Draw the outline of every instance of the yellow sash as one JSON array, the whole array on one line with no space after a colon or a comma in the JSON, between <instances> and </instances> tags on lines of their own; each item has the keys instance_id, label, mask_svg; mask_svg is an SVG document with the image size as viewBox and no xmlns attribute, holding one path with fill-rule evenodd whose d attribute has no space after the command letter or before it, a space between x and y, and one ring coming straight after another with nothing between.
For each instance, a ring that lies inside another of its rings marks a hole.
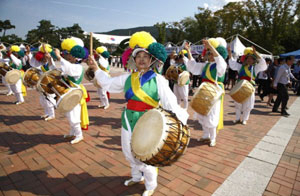
<instances>
[{"instance_id":1,"label":"yellow sash","mask_svg":"<svg viewBox=\"0 0 300 196\"><path fill-rule=\"evenodd\" d=\"M131 84L133 92L141 101L156 108L159 105L158 102L153 99L148 95L145 93L141 87L139 77L139 73L137 72L131 74Z\"/></svg>"},{"instance_id":2,"label":"yellow sash","mask_svg":"<svg viewBox=\"0 0 300 196\"><path fill-rule=\"evenodd\" d=\"M80 99L81 111L81 128L83 129L87 129L89 124L89 120L88 111L87 107L86 98L88 98L88 95L85 87L81 84L79 85L78 85L81 89L83 91L83 95L81 101ZM76 87L78 86L73 83L73 82L69 80L70 83L72 87Z\"/></svg>"},{"instance_id":3,"label":"yellow sash","mask_svg":"<svg viewBox=\"0 0 300 196\"><path fill-rule=\"evenodd\" d=\"M251 78L251 73L249 69L248 70L249 65L246 65L244 68L246 75Z\"/></svg>"},{"instance_id":4,"label":"yellow sash","mask_svg":"<svg viewBox=\"0 0 300 196\"><path fill-rule=\"evenodd\" d=\"M23 96L27 96L27 91L25 85L23 83L22 81L21 90ZM21 74L21 78L25 77L24 76L24 71L22 70L20 70Z\"/></svg>"},{"instance_id":5,"label":"yellow sash","mask_svg":"<svg viewBox=\"0 0 300 196\"><path fill-rule=\"evenodd\" d=\"M224 109L223 105L224 103L224 97L225 93L223 93L221 97L221 105L219 117L219 121L217 129L217 134L219 131L219 130L223 129L224 125L223 119ZM215 79L211 76L210 67L209 65L206 71L206 75L209 80L215 82ZM223 90L223 92L225 92L224 89L224 84L221 82L217 82L219 86L220 84Z\"/></svg>"}]
</instances>

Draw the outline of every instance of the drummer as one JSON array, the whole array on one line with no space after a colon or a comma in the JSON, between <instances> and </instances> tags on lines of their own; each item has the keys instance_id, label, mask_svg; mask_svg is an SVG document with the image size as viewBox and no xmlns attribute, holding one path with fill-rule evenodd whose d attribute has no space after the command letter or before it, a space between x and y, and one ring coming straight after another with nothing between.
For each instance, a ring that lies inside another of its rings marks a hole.
<instances>
[{"instance_id":1,"label":"drummer","mask_svg":"<svg viewBox=\"0 0 300 196\"><path fill-rule=\"evenodd\" d=\"M9 52L7 54L11 61L9 65L13 68L21 71L21 75L23 75L24 72L20 69L22 69L22 63L21 58L25 55L24 51L20 49L20 47L16 45L12 45L10 48ZM17 100L15 103L17 105L22 104L26 101L24 101L24 96L26 96L26 87L23 85L21 77L16 84L10 85L11 88Z\"/></svg>"},{"instance_id":2,"label":"drummer","mask_svg":"<svg viewBox=\"0 0 300 196\"><path fill-rule=\"evenodd\" d=\"M182 86L181 87L178 83L178 81L174 81L174 85L173 90L177 98L177 102L180 106L182 101L183 103L183 108L187 110L188 108L188 99L189 85L190 81L188 78L188 81ZM176 58L175 60L176 62L175 67L176 65L176 69L180 69L182 71L187 71L187 69L184 60L188 55L186 50L182 50Z\"/></svg>"},{"instance_id":3,"label":"drummer","mask_svg":"<svg viewBox=\"0 0 300 196\"><path fill-rule=\"evenodd\" d=\"M7 53L3 51L1 51L0 54L1 54L0 57L0 63L3 63L7 65L8 67L9 65L10 60L9 57L7 55ZM5 95L9 96L14 94L13 91L12 91L10 86L6 81L4 76L2 76L2 84L4 84L7 88L7 94Z\"/></svg>"},{"instance_id":4,"label":"drummer","mask_svg":"<svg viewBox=\"0 0 300 196\"><path fill-rule=\"evenodd\" d=\"M131 36L129 43L130 49L132 52L128 59L133 59L135 61L131 64L131 60L128 61L127 68L138 71L132 73L128 73L115 77L109 77L107 73L98 68L97 62L90 55L89 59L89 65L95 72L95 77L104 90L106 90L112 93L118 93L125 92L125 97L127 101L127 106L122 115L122 123L121 136L122 150L126 158L130 162L131 168L131 172L132 178L124 182L125 186L130 186L144 180L146 189L143 194L143 196L152 195L157 185L157 179L158 171L156 167L143 163L133 157L131 147L130 145L132 132L137 121L145 112L147 110L158 107L160 105L165 109L174 112L179 119L186 125L188 115L187 111L178 106L176 97L169 88L167 80L161 75L152 70L159 70L163 64L167 57L167 55L163 45L155 42L153 37L148 32L137 32Z\"/></svg>"},{"instance_id":5,"label":"drummer","mask_svg":"<svg viewBox=\"0 0 300 196\"><path fill-rule=\"evenodd\" d=\"M229 65L232 70L235 70L239 72L238 76L238 80L243 80L243 79L248 81L252 84L255 85L255 80L256 76L258 73L267 69L267 65L265 60L257 53L256 49L252 45L252 49L251 47L245 48L244 53L244 54L241 59L241 63L237 62L237 60L232 57L232 55L230 47L228 47L229 59ZM255 96L255 90L248 99L244 102L242 104L240 103L235 102L236 118L233 122L236 123L240 122L244 125L246 125L250 115L251 110L254 108Z\"/></svg>"},{"instance_id":6,"label":"drummer","mask_svg":"<svg viewBox=\"0 0 300 196\"><path fill-rule=\"evenodd\" d=\"M187 50L188 54L187 69L194 75L202 75L202 82L207 82L215 84L216 83L224 89L223 80L224 82L225 73L227 65L224 59L228 58L227 57L227 52L225 47L221 45L219 41L213 37L208 40L203 40L203 45L204 43L206 53L204 54L207 58L208 62L204 63L197 63L191 54L190 46L187 42L185 45L185 49ZM202 136L198 141L204 142L208 142L211 147L215 146L216 144L217 129L219 130L223 128L223 104L222 102L223 98L222 98L216 102L207 115L203 115L198 113L197 112L195 116L197 117L198 121L202 126L204 132Z\"/></svg>"},{"instance_id":7,"label":"drummer","mask_svg":"<svg viewBox=\"0 0 300 196\"><path fill-rule=\"evenodd\" d=\"M50 70L56 69L56 67L53 59L50 54L53 51L51 45L47 44L44 44L44 47L42 44L39 48L39 50L35 55L33 59L31 53L28 54L29 60L31 66L36 68L40 71L40 75ZM41 92L40 93L40 103L41 105L44 109L45 114L41 116L45 121L49 121L53 119L55 119L55 104L56 106L55 94L48 94Z\"/></svg>"},{"instance_id":8,"label":"drummer","mask_svg":"<svg viewBox=\"0 0 300 196\"><path fill-rule=\"evenodd\" d=\"M108 59L110 55L106 47L102 46L96 48L96 55L98 59L98 63L101 65L102 69L108 73L109 73L110 68L109 63L107 59ZM103 90L100 86L97 90L98 94L100 98L100 100L102 104L97 107L101 108L105 109L105 110L109 108L109 103L108 92Z\"/></svg>"},{"instance_id":9,"label":"drummer","mask_svg":"<svg viewBox=\"0 0 300 196\"><path fill-rule=\"evenodd\" d=\"M68 135L64 135L64 139L71 140L71 144L75 144L78 143L84 139L82 132L82 129L87 130L88 128L89 121L87 109L86 100L88 97L87 92L85 88L81 83L83 78L84 73L84 69L82 65L78 63L81 59L85 57L86 53L83 47L79 45L72 39L68 38L63 41L61 45L63 50L63 57L61 56L59 48L54 50L54 51L58 61L61 63L62 74L67 77L65 79L71 86L80 87L83 92L83 97L80 102L80 103L75 106L72 110L66 113L66 117L67 117L70 124L71 129Z\"/></svg>"}]
</instances>

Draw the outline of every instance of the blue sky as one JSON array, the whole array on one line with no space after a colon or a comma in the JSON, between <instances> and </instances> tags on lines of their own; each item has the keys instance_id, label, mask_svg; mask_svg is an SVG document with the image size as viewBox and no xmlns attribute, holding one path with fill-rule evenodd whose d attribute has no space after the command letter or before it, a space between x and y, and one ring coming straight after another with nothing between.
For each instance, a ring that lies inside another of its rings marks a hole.
<instances>
[{"instance_id":1,"label":"blue sky","mask_svg":"<svg viewBox=\"0 0 300 196\"><path fill-rule=\"evenodd\" d=\"M140 26L150 26L158 22L166 21L167 22L179 21L185 17L193 16L197 11L197 7L208 7L214 10L218 9L230 1L237 1L235 0L153 0L149 1L137 0L129 0L127 1L121 0L40 0L0 0L0 20L10 20L12 24L16 26L16 29L9 30L6 34L10 34L14 33L23 38L24 38L28 30L35 29L41 19L50 20L53 24L59 27L64 27L71 26L75 23L77 23L81 26L83 30L90 32L103 32L118 29L135 27Z\"/></svg>"}]
</instances>

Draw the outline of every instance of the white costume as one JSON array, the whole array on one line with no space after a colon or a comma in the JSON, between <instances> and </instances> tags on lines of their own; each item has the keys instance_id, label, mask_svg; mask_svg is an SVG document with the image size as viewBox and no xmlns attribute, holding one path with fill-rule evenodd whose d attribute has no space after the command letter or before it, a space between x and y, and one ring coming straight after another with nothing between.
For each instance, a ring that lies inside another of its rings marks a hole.
<instances>
[{"instance_id":1,"label":"white costume","mask_svg":"<svg viewBox=\"0 0 300 196\"><path fill-rule=\"evenodd\" d=\"M221 100L218 100L211 109L209 113L205 116L197 113L196 116L198 120L198 121L202 126L204 133L202 137L203 138L210 138L211 142L215 142L216 138L216 129L219 123L220 112L221 104ZM193 58L187 62L187 69L194 75L202 75L203 70L207 63L199 63L194 60ZM218 78L224 76L226 69L227 65L225 61L222 56L219 55L218 57L214 57L215 61L216 62L210 62L209 64L211 65L215 63L216 63L217 74Z\"/></svg>"},{"instance_id":2,"label":"white costume","mask_svg":"<svg viewBox=\"0 0 300 196\"><path fill-rule=\"evenodd\" d=\"M107 91L100 87L100 88L97 89L97 90L100 100L102 104L100 107L105 106L103 107L109 106L109 102L107 94ZM99 56L99 64L100 64L105 68L108 70L109 70L109 64L108 60L103 57L100 54Z\"/></svg>"},{"instance_id":3,"label":"white costume","mask_svg":"<svg viewBox=\"0 0 300 196\"><path fill-rule=\"evenodd\" d=\"M146 164L141 162L133 157L130 144L131 140L132 129L130 126L129 121L132 120L127 118L126 112L126 108L124 112L125 113L124 117L126 122L127 130L122 126L121 133L122 150L126 158L130 162L131 168L131 173L133 181L136 182L141 181L144 176L146 190L154 190L157 186L157 174L158 176L157 168ZM182 109L177 103L177 99L170 89L167 80L162 76L156 73L157 90L160 101L159 102L164 109L170 110L175 113L178 118L185 124L186 124L188 118L188 114L186 110ZM124 91L125 83L131 73L126 73L117 77L109 77L107 73L99 69L95 73L95 77L104 90L108 91L112 93L120 93Z\"/></svg>"},{"instance_id":4,"label":"white costume","mask_svg":"<svg viewBox=\"0 0 300 196\"><path fill-rule=\"evenodd\" d=\"M13 93L10 86L6 81L4 76L2 76L2 83L7 87L8 91L7 90L7 95L12 95ZM8 58L2 59L4 58L0 58L0 62L3 63L4 63L9 66L10 59Z\"/></svg>"},{"instance_id":5,"label":"white costume","mask_svg":"<svg viewBox=\"0 0 300 196\"><path fill-rule=\"evenodd\" d=\"M240 121L240 120L244 123L249 119L250 113L253 108L254 108L255 98L255 92L253 92L249 98L243 103L241 104L234 101L235 103L236 117L236 121ZM258 74L258 73L267 69L267 65L264 59L262 58L260 58L257 64L254 66L252 66L251 73L251 80L254 80L255 78L254 76ZM240 71L242 67L242 64L238 63L235 59L231 58L229 60L229 65L232 70ZM240 75L239 78L240 80Z\"/></svg>"},{"instance_id":6,"label":"white costume","mask_svg":"<svg viewBox=\"0 0 300 196\"><path fill-rule=\"evenodd\" d=\"M40 103L43 108L44 108L45 116L49 118L54 118L55 116L55 104L56 106L55 94L48 94L40 92ZM42 74L44 73L42 67L43 65L44 67L44 63L41 62L36 60L34 56L33 58L31 52L29 55L30 61L30 65L33 67L37 68L40 72L40 74ZM52 64L53 65L49 66L49 70L52 70L56 68L53 60L51 57Z\"/></svg>"},{"instance_id":7,"label":"white costume","mask_svg":"<svg viewBox=\"0 0 300 196\"><path fill-rule=\"evenodd\" d=\"M81 106L79 102L71 111L70 111L65 114L68 119L71 128L70 131L69 135L71 135L75 136L75 139L83 138L82 131L80 123L81 123ZM73 64L61 57L61 62L60 60L62 72L63 76L64 75L70 76L77 80L81 77L83 70L83 68L81 64Z\"/></svg>"},{"instance_id":8,"label":"white costume","mask_svg":"<svg viewBox=\"0 0 300 196\"><path fill-rule=\"evenodd\" d=\"M24 102L24 100L22 92L22 79L20 78L17 82L16 84L10 85L10 87L16 97L17 101L17 102L22 103ZM12 54L11 53L10 57L12 61L17 67L21 65L22 64L21 60L17 58L17 57Z\"/></svg>"}]
</instances>

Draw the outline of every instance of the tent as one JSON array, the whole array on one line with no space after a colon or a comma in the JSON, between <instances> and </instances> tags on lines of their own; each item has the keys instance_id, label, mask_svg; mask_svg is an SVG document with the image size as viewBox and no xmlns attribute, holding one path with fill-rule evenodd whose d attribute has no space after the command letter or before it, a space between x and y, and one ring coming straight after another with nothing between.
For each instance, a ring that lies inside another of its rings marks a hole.
<instances>
[{"instance_id":1,"label":"tent","mask_svg":"<svg viewBox=\"0 0 300 196\"><path fill-rule=\"evenodd\" d=\"M280 54L280 57L294 56L296 59L300 59L300 49L298 50L283 54Z\"/></svg>"},{"instance_id":2,"label":"tent","mask_svg":"<svg viewBox=\"0 0 300 196\"><path fill-rule=\"evenodd\" d=\"M273 59L273 54L267 50L251 41L244 37L238 34L233 36L232 36L226 39L227 40L232 39L231 43L230 41L230 46L232 51L233 57L236 58L239 56L243 55L244 49L246 48L244 44L240 41L239 37L248 42L252 45L267 53L268 54L260 53L260 55L264 58L268 58Z\"/></svg>"}]
</instances>

